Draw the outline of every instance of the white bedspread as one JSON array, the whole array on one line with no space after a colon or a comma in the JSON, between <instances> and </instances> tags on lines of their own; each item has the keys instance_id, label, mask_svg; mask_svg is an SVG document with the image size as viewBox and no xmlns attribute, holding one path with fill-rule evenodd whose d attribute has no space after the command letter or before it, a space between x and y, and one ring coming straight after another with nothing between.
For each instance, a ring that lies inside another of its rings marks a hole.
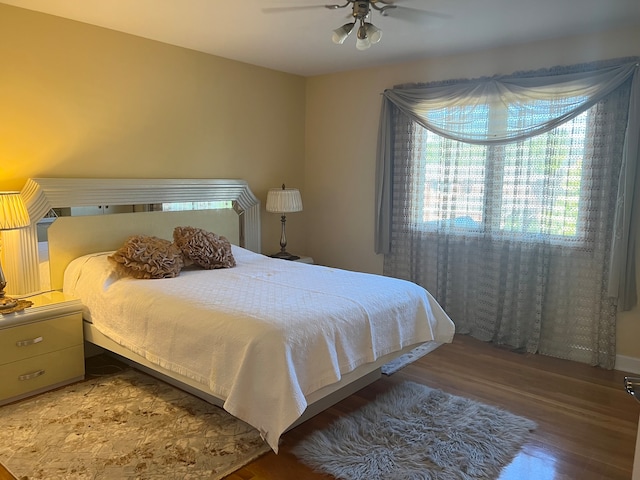
<instances>
[{"instance_id":1,"label":"white bedspread","mask_svg":"<svg viewBox=\"0 0 640 480\"><path fill-rule=\"evenodd\" d=\"M118 277L107 258L108 253L90 255L74 260L65 273L64 291L81 299L85 307L85 316L106 336L154 363L207 385L224 403L225 410L257 428L276 453L279 437L304 411L307 405L305 396L340 380L342 375L364 364L409 345L427 341L451 342L454 331L453 323L427 291L411 282L385 277L269 258L235 246L232 250L238 264L235 268L216 270L186 269L175 279L141 280Z\"/></svg>"}]
</instances>

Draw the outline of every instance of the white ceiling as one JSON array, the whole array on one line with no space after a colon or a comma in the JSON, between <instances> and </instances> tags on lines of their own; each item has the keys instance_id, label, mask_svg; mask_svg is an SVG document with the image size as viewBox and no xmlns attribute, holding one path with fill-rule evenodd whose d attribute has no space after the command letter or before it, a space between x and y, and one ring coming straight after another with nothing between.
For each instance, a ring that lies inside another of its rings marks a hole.
<instances>
[{"instance_id":1,"label":"white ceiling","mask_svg":"<svg viewBox=\"0 0 640 480\"><path fill-rule=\"evenodd\" d=\"M348 22L351 9L329 10L318 0L8 0L0 0L3 3L51 14L252 64L306 76L363 68L494 47L592 32L631 25L640 25L640 0L397 0L396 5L425 11L422 15L415 10L393 11L397 16L382 17L378 12L373 12L371 22L383 31L382 40L364 52L355 49L355 31L342 46L331 43L332 30ZM265 11L271 7L307 7L293 10ZM335 0L343 5L346 0Z\"/></svg>"}]
</instances>

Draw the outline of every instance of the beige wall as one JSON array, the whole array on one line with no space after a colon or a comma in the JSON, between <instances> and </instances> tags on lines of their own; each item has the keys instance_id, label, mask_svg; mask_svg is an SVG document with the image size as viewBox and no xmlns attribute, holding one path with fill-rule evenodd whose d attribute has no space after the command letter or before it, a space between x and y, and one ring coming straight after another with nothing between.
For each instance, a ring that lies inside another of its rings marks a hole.
<instances>
[{"instance_id":1,"label":"beige wall","mask_svg":"<svg viewBox=\"0 0 640 480\"><path fill-rule=\"evenodd\" d=\"M105 29L0 4L0 190L21 189L28 177L245 178L264 205L267 189L284 183L300 188L304 196L304 158L305 78L232 61ZM263 213L263 252L279 251L279 216ZM288 240L301 251L305 250L304 217L296 214L296 221L288 225Z\"/></svg>"},{"instance_id":2,"label":"beige wall","mask_svg":"<svg viewBox=\"0 0 640 480\"><path fill-rule=\"evenodd\" d=\"M640 54L640 26L603 34L503 48L464 55L436 58L419 62L310 78L307 83L306 142L306 219L309 233L307 241L308 250L318 262L339 267L378 273L382 273L382 257L373 253L375 157L381 91L396 84L507 74L520 70L527 70ZM618 354L640 358L640 310L619 315Z\"/></svg>"}]
</instances>

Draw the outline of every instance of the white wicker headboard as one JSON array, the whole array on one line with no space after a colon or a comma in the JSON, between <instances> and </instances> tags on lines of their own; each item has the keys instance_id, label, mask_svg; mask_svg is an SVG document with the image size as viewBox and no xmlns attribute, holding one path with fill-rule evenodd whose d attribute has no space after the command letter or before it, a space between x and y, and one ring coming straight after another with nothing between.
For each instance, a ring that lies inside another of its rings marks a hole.
<instances>
[{"instance_id":1,"label":"white wicker headboard","mask_svg":"<svg viewBox=\"0 0 640 480\"><path fill-rule=\"evenodd\" d=\"M232 179L93 179L37 178L29 180L21 192L31 218L31 226L18 231L11 248L20 249L19 262L4 271L18 279L19 293L39 291L41 283L39 276L37 231L36 224L53 208L80 207L103 205L130 205L167 203L229 201L233 202L234 210L227 209L184 212L155 212L123 213L101 216L65 217L57 219L50 227L50 251L51 287L55 290L61 288L64 269L71 260L83 254L118 248L129 234L150 234L170 239L174 226L191 224L227 236L232 242L259 253L260 249L260 203L245 181Z\"/></svg>"}]
</instances>

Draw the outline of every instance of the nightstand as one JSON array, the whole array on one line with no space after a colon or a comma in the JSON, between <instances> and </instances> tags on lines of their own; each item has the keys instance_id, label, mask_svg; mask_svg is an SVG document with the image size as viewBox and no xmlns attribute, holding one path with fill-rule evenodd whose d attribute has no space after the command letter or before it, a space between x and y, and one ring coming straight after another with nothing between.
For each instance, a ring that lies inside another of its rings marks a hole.
<instances>
[{"instance_id":1,"label":"nightstand","mask_svg":"<svg viewBox=\"0 0 640 480\"><path fill-rule=\"evenodd\" d=\"M295 262L311 264L314 264L314 261L312 257L301 257L298 259L294 260Z\"/></svg>"},{"instance_id":2,"label":"nightstand","mask_svg":"<svg viewBox=\"0 0 640 480\"><path fill-rule=\"evenodd\" d=\"M0 394L0 405L8 403L64 385L84 379L84 348L82 318L82 305L80 301L66 297L61 292L51 292L27 298L33 302L33 306L19 312L0 315Z\"/></svg>"}]
</instances>

